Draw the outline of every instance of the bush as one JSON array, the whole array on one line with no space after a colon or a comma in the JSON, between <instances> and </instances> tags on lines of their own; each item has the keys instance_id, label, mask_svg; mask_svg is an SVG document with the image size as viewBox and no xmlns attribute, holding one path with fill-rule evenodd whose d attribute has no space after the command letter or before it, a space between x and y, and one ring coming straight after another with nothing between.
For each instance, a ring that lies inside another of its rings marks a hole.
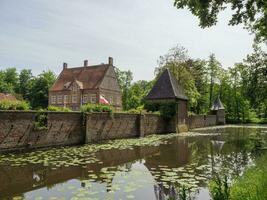
<instances>
[{"instance_id":1,"label":"bush","mask_svg":"<svg viewBox=\"0 0 267 200\"><path fill-rule=\"evenodd\" d=\"M40 111L39 109L35 118L34 127L35 130L43 130L47 129L47 112L44 111L46 110L40 109Z\"/></svg>"},{"instance_id":2,"label":"bush","mask_svg":"<svg viewBox=\"0 0 267 200\"><path fill-rule=\"evenodd\" d=\"M29 110L30 107L28 103L24 101L11 101L4 100L0 101L0 110Z\"/></svg>"},{"instance_id":3,"label":"bush","mask_svg":"<svg viewBox=\"0 0 267 200\"><path fill-rule=\"evenodd\" d=\"M158 102L146 102L144 108L148 111L154 112L159 111L161 116L164 118L169 119L173 117L176 113L176 102L170 101L160 101Z\"/></svg>"},{"instance_id":4,"label":"bush","mask_svg":"<svg viewBox=\"0 0 267 200\"><path fill-rule=\"evenodd\" d=\"M72 110L68 108L64 107L50 106L48 106L47 110L50 111L65 112L71 112Z\"/></svg>"},{"instance_id":5,"label":"bush","mask_svg":"<svg viewBox=\"0 0 267 200\"><path fill-rule=\"evenodd\" d=\"M126 112L128 113L137 114L144 113L147 111L143 109L145 108L142 106L140 106L135 109L131 109Z\"/></svg>"},{"instance_id":6,"label":"bush","mask_svg":"<svg viewBox=\"0 0 267 200\"><path fill-rule=\"evenodd\" d=\"M83 112L106 112L111 113L113 112L110 106L105 105L101 104L88 104L81 106L80 110Z\"/></svg>"},{"instance_id":7,"label":"bush","mask_svg":"<svg viewBox=\"0 0 267 200\"><path fill-rule=\"evenodd\" d=\"M213 200L229 200L230 198L230 188L228 178L226 175L223 178L218 175L214 175L216 176L209 182L209 187L211 195Z\"/></svg>"}]
</instances>

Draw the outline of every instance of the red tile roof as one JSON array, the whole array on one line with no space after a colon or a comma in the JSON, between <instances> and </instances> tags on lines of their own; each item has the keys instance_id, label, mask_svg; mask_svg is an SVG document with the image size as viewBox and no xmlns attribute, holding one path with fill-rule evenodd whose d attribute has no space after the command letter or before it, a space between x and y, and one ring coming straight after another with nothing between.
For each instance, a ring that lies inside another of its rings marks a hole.
<instances>
[{"instance_id":1,"label":"red tile roof","mask_svg":"<svg viewBox=\"0 0 267 200\"><path fill-rule=\"evenodd\" d=\"M0 93L0 101L3 100L16 101L17 100L15 96L11 94Z\"/></svg>"},{"instance_id":2,"label":"red tile roof","mask_svg":"<svg viewBox=\"0 0 267 200\"><path fill-rule=\"evenodd\" d=\"M53 86L50 89L50 91L60 91L66 89L66 84L69 85L73 82L75 82L79 85L81 89L94 89L98 88L101 83L102 79L104 78L105 74L109 67L109 65L107 64L100 64L102 65L89 66L85 67L67 68L63 69Z\"/></svg>"}]
</instances>

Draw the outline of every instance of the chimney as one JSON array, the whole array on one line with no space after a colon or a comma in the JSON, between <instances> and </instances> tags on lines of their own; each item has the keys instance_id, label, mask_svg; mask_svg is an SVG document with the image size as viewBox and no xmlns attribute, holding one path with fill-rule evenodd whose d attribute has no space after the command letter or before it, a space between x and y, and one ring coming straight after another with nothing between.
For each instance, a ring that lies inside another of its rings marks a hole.
<instances>
[{"instance_id":1,"label":"chimney","mask_svg":"<svg viewBox=\"0 0 267 200\"><path fill-rule=\"evenodd\" d=\"M84 67L87 67L88 65L88 60L84 60Z\"/></svg>"},{"instance_id":2,"label":"chimney","mask_svg":"<svg viewBox=\"0 0 267 200\"><path fill-rule=\"evenodd\" d=\"M108 59L108 64L112 66L113 66L113 59L114 58L110 57Z\"/></svg>"},{"instance_id":3,"label":"chimney","mask_svg":"<svg viewBox=\"0 0 267 200\"><path fill-rule=\"evenodd\" d=\"M67 63L64 62L63 65L63 69L67 69Z\"/></svg>"}]
</instances>

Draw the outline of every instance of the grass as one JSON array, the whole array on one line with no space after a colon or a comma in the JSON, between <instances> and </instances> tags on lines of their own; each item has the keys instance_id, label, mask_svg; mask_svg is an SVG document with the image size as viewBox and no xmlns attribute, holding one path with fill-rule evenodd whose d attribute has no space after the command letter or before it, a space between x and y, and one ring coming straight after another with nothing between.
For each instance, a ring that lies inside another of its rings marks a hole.
<instances>
[{"instance_id":1,"label":"grass","mask_svg":"<svg viewBox=\"0 0 267 200\"><path fill-rule=\"evenodd\" d=\"M256 166L254 166L246 170L243 175L235 180L231 188L230 199L233 200L266 200L267 198L267 155L265 152L265 155L260 157L256 162Z\"/></svg>"}]
</instances>

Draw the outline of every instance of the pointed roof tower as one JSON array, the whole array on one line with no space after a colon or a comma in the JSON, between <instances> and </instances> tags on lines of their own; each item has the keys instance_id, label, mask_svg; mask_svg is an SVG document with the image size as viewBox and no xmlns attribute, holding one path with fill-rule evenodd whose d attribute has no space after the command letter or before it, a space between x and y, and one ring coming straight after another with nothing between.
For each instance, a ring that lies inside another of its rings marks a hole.
<instances>
[{"instance_id":1,"label":"pointed roof tower","mask_svg":"<svg viewBox=\"0 0 267 200\"><path fill-rule=\"evenodd\" d=\"M160 77L154 85L150 92L149 93L145 98L147 100L158 100L171 99L175 99L188 100L187 96L185 95L183 87L180 85L176 79L169 70L170 69L166 69L161 75Z\"/></svg>"},{"instance_id":2,"label":"pointed roof tower","mask_svg":"<svg viewBox=\"0 0 267 200\"><path fill-rule=\"evenodd\" d=\"M225 109L219 97L219 95L214 101L211 108L212 111L223 110Z\"/></svg>"}]
</instances>

